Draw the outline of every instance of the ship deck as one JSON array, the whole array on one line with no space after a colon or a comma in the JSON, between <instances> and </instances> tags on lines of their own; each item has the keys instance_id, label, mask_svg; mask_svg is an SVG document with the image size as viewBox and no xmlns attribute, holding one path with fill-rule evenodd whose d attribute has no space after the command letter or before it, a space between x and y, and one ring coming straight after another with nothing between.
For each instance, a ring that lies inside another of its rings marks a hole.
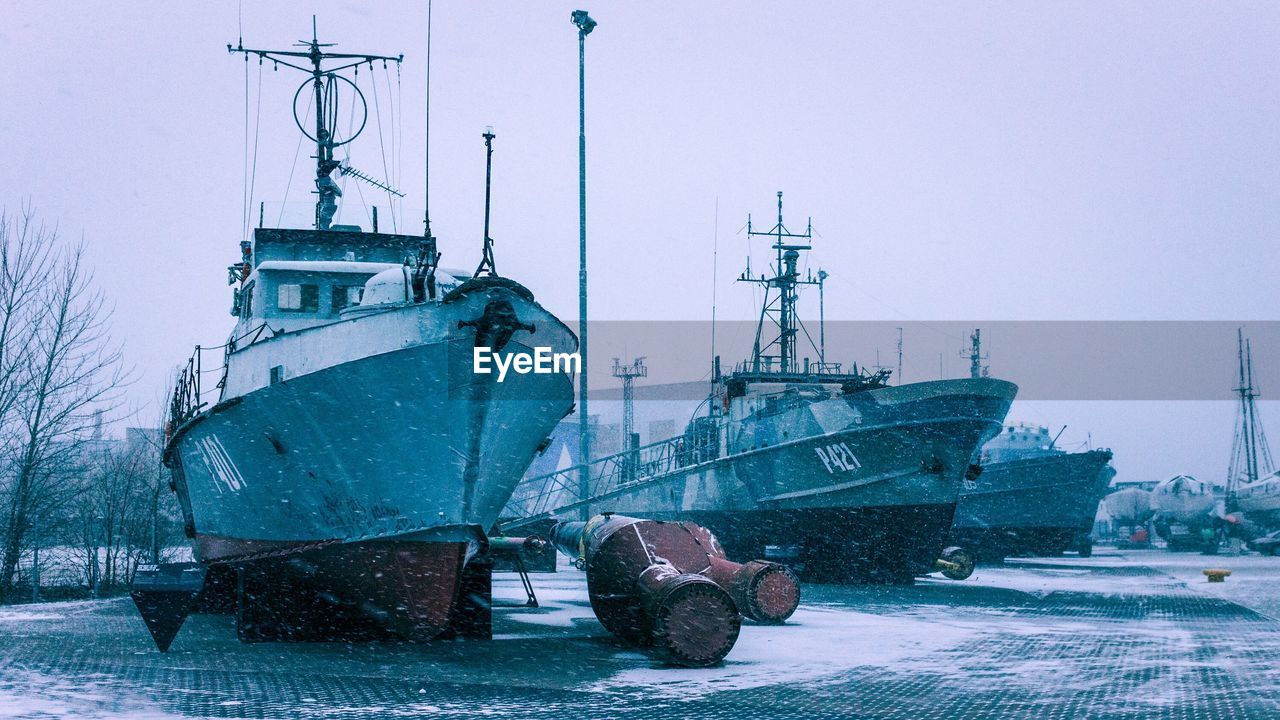
<instances>
[{"instance_id":1,"label":"ship deck","mask_svg":"<svg viewBox=\"0 0 1280 720\"><path fill-rule=\"evenodd\" d=\"M532 577L543 607L512 607L523 596L515 575L497 575L494 595L509 605L495 609L494 640L442 642L422 647L404 644L240 644L229 617L201 615L190 618L167 655L157 653L128 598L0 608L0 717L264 717L337 718L452 716L532 718L702 718L853 717L880 718L1270 718L1280 715L1280 592L1273 580L1280 558L1173 554L1160 550L1118 552L1101 547L1093 557L1019 560L979 570L963 583L930 578L909 587L805 586L802 606L786 627L746 625L723 667L695 670L664 667L611 639L590 613L582 574L570 569ZM1209 585L1200 571L1211 566L1234 570L1225 583Z\"/></svg>"}]
</instances>

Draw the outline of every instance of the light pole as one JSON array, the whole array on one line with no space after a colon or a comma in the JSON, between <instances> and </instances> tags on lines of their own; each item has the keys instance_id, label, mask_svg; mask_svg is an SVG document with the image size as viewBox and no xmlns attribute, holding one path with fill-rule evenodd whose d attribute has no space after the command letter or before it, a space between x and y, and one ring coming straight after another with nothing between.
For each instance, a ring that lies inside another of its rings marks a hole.
<instances>
[{"instance_id":1,"label":"light pole","mask_svg":"<svg viewBox=\"0 0 1280 720\"><path fill-rule=\"evenodd\" d=\"M597 23L584 10L574 10L571 16L572 23L578 28L579 52L579 108L580 112L579 143L580 257L579 288L579 350L581 363L579 376L579 457L580 461L579 484L579 500L586 500L589 492L590 436L588 401L587 300L586 229L585 126L585 37L592 32ZM584 504L580 513L585 521L589 516L589 508Z\"/></svg>"}]
</instances>

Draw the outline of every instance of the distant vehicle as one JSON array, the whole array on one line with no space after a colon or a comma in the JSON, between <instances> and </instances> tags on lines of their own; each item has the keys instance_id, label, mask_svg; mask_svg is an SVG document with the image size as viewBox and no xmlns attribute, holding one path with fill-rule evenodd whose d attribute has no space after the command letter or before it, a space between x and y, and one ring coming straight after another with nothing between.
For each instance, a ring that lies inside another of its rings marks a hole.
<instances>
[{"instance_id":1,"label":"distant vehicle","mask_svg":"<svg viewBox=\"0 0 1280 720\"><path fill-rule=\"evenodd\" d=\"M1219 487L1187 475L1178 475L1156 485L1151 492L1151 502L1154 513L1154 523L1157 534L1166 541L1171 551L1199 550L1209 552L1216 551L1225 519L1224 497Z\"/></svg>"},{"instance_id":2,"label":"distant vehicle","mask_svg":"<svg viewBox=\"0 0 1280 720\"><path fill-rule=\"evenodd\" d=\"M1252 540L1246 544L1251 549L1267 556L1274 556L1280 548L1280 531L1275 531Z\"/></svg>"},{"instance_id":3,"label":"distant vehicle","mask_svg":"<svg viewBox=\"0 0 1280 720\"><path fill-rule=\"evenodd\" d=\"M1154 514L1151 492L1138 488L1125 488L1108 494L1103 500L1103 505L1109 517L1119 525L1134 531L1150 520Z\"/></svg>"},{"instance_id":4,"label":"distant vehicle","mask_svg":"<svg viewBox=\"0 0 1280 720\"><path fill-rule=\"evenodd\" d=\"M1151 491L1135 487L1127 487L1111 493L1103 498L1102 507L1107 515L1117 526L1127 529L1128 535L1117 543L1119 548L1143 548L1150 547L1150 536L1146 526L1154 514Z\"/></svg>"}]
</instances>

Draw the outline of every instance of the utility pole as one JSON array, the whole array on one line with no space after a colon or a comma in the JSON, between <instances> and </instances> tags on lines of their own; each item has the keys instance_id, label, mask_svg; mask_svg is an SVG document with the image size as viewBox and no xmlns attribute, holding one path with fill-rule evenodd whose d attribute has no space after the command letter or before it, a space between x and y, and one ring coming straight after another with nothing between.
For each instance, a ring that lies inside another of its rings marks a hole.
<instances>
[{"instance_id":1,"label":"utility pole","mask_svg":"<svg viewBox=\"0 0 1280 720\"><path fill-rule=\"evenodd\" d=\"M579 353L581 364L579 376L579 451L581 467L579 479L579 495L581 500L585 500L589 493L590 435L588 404L587 281L586 246L586 184L585 167L586 155L585 132L585 38L598 24L583 10L574 10L571 15L572 22L578 28L579 60L579 108L580 112L579 141L580 259L579 286ZM589 508L584 504L581 514L583 520L589 519Z\"/></svg>"}]
</instances>

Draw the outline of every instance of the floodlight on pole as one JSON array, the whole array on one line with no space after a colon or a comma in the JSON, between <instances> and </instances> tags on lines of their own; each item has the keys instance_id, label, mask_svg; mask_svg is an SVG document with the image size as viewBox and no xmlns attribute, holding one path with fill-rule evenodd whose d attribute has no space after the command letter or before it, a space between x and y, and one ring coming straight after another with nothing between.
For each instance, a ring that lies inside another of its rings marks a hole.
<instances>
[{"instance_id":1,"label":"floodlight on pole","mask_svg":"<svg viewBox=\"0 0 1280 720\"><path fill-rule=\"evenodd\" d=\"M580 464L579 483L579 500L585 500L589 493L589 472L591 448L588 406L588 366L586 227L585 129L585 38L598 24L584 10L574 10L571 16L572 22L578 28L579 54L579 108L580 112L579 139L580 259L579 288L579 350L581 365L579 376L579 460ZM590 508L584 503L582 510L582 519L589 519Z\"/></svg>"},{"instance_id":2,"label":"floodlight on pole","mask_svg":"<svg viewBox=\"0 0 1280 720\"><path fill-rule=\"evenodd\" d=\"M584 36L590 34L597 24L595 20L590 17L586 11L580 10L574 10L571 15L572 21L579 29L580 33Z\"/></svg>"}]
</instances>

